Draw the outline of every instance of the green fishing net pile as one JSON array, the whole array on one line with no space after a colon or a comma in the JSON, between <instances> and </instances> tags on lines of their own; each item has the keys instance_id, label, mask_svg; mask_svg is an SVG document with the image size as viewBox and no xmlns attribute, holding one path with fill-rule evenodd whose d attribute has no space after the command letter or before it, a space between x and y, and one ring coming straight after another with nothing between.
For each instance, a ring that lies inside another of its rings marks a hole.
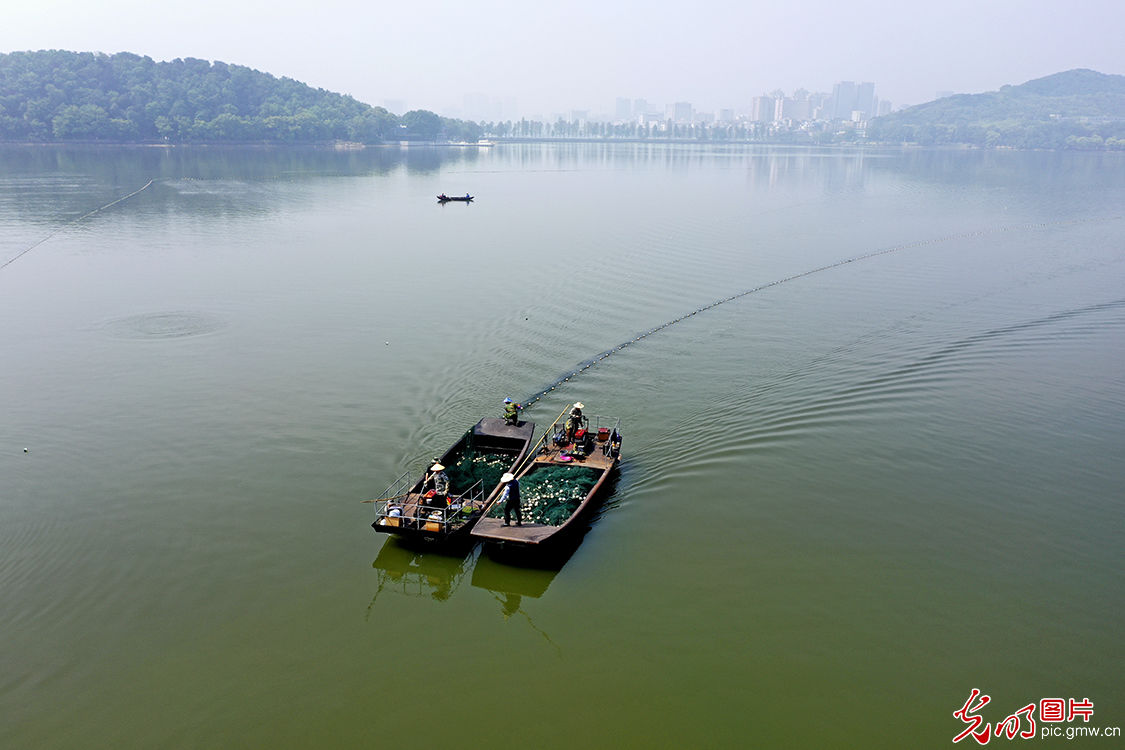
<instances>
[{"instance_id":1,"label":"green fishing net pile","mask_svg":"<svg viewBox=\"0 0 1125 750\"><path fill-rule=\"evenodd\" d=\"M457 458L456 462L445 470L450 482L451 492L458 495L464 493L477 482L482 480L482 491L486 497L499 482L500 478L508 469L514 459L513 455L496 452L483 451L468 446Z\"/></svg>"},{"instance_id":2,"label":"green fishing net pile","mask_svg":"<svg viewBox=\"0 0 1125 750\"><path fill-rule=\"evenodd\" d=\"M599 473L579 468L573 469L567 466L552 465L540 467L520 480L521 509L522 521L526 523L537 523L554 526L562 525L575 511L597 482ZM502 518L504 513L504 503L498 501L489 512L489 517Z\"/></svg>"}]
</instances>

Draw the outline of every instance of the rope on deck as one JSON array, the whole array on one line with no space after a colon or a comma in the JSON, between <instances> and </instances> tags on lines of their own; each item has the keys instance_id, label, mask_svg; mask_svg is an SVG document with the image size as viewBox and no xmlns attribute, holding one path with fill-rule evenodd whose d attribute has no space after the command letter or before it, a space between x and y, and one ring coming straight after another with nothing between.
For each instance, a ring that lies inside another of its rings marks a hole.
<instances>
[{"instance_id":1,"label":"rope on deck","mask_svg":"<svg viewBox=\"0 0 1125 750\"><path fill-rule=\"evenodd\" d=\"M897 252L958 240L970 239L1012 231L1032 231L1065 226L1121 220L1122 216L1116 216L1023 224L959 233L892 246L841 260L763 284L714 301L639 334L576 365L573 369L521 402L525 410L550 393L610 356L623 350L627 347L675 324L723 304L774 287L849 264Z\"/></svg>"}]
</instances>

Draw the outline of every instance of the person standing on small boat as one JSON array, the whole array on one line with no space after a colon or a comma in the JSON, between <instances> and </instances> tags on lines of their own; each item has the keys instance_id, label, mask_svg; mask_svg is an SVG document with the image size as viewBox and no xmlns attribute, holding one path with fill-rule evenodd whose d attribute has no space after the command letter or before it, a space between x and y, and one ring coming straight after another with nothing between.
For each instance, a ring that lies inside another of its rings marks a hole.
<instances>
[{"instance_id":1,"label":"person standing on small boat","mask_svg":"<svg viewBox=\"0 0 1125 750\"><path fill-rule=\"evenodd\" d=\"M520 405L514 402L509 398L504 398L504 418L507 425L517 425L519 421L519 412L522 408Z\"/></svg>"},{"instance_id":2,"label":"person standing on small boat","mask_svg":"<svg viewBox=\"0 0 1125 750\"><path fill-rule=\"evenodd\" d=\"M566 423L566 432L568 440L573 442L576 432L584 427L588 422L587 418L583 415L582 410L585 406L580 402L576 402L571 411Z\"/></svg>"},{"instance_id":3,"label":"person standing on small boat","mask_svg":"<svg viewBox=\"0 0 1125 750\"><path fill-rule=\"evenodd\" d=\"M448 493L449 485L449 480L447 475L444 470L446 468L438 462L435 462L430 469L432 473L429 479L434 493L432 500L433 505L437 506L445 504Z\"/></svg>"},{"instance_id":4,"label":"person standing on small boat","mask_svg":"<svg viewBox=\"0 0 1125 750\"><path fill-rule=\"evenodd\" d=\"M504 526L509 526L511 516L514 510L516 522L516 526L522 526L522 520L520 504L520 497L519 482L512 473L508 472L501 477L501 482L506 485L500 499L504 504Z\"/></svg>"}]
</instances>

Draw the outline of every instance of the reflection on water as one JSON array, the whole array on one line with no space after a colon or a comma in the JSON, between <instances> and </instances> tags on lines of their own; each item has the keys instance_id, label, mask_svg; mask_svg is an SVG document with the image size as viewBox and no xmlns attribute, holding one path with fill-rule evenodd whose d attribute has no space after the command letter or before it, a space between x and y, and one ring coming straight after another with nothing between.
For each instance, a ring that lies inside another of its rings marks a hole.
<instances>
[{"instance_id":1,"label":"reflection on water","mask_svg":"<svg viewBox=\"0 0 1125 750\"><path fill-rule=\"evenodd\" d=\"M423 598L428 597L438 601L446 601L457 589L479 555L479 550L475 549L463 557L450 556L408 547L395 539L387 539L372 565L377 572L378 587L368 607L368 616L380 595L387 589L403 595Z\"/></svg>"},{"instance_id":2,"label":"reflection on water","mask_svg":"<svg viewBox=\"0 0 1125 750\"><path fill-rule=\"evenodd\" d=\"M531 616L523 607L523 598L528 597L537 599L543 596L565 561L560 561L558 567L539 568L517 567L499 563L486 556L481 556L475 565L472 577L472 586L488 591L497 602L504 620L508 620L517 614L524 618L529 626L561 654L561 650L546 631L536 625Z\"/></svg>"},{"instance_id":3,"label":"reflection on water","mask_svg":"<svg viewBox=\"0 0 1125 750\"><path fill-rule=\"evenodd\" d=\"M411 172L428 173L452 163L473 164L479 157L479 151L471 149L438 148L414 149L386 147L347 150L307 147L123 147L57 146L25 147L0 145L0 172L6 182L24 175L65 174L80 176L84 182L103 182L126 184L139 180L141 185L149 179L168 180L188 179L225 181L234 180L250 181L276 179L311 180L327 176L360 176L384 174L403 166Z\"/></svg>"},{"instance_id":4,"label":"reflection on water","mask_svg":"<svg viewBox=\"0 0 1125 750\"><path fill-rule=\"evenodd\" d=\"M358 150L337 150L329 148L161 147L24 146L0 145L0 214L15 210L26 222L43 222L56 226L84 214L154 180L156 189L145 197L146 209L180 213L218 210L225 214L277 210L278 191L267 189L272 183L303 183L327 177L360 177L383 175L402 169L409 174L430 174L456 163L471 169L480 157L478 149L381 147Z\"/></svg>"},{"instance_id":5,"label":"reflection on water","mask_svg":"<svg viewBox=\"0 0 1125 750\"><path fill-rule=\"evenodd\" d=\"M492 559L487 555L483 555L477 562L472 575L472 586L516 597L526 596L538 599L543 596L561 568L561 565L549 567L538 567L516 566Z\"/></svg>"},{"instance_id":6,"label":"reflection on water","mask_svg":"<svg viewBox=\"0 0 1125 750\"><path fill-rule=\"evenodd\" d=\"M518 614L530 628L558 650L550 635L537 625L523 606L524 597L541 598L565 561L553 558L559 567L541 568L519 567L498 563L481 554L482 547L477 545L464 556L444 554L437 551L412 548L393 538L387 539L372 565L377 573L377 588L367 608L367 619L369 619L380 597L387 591L414 598L428 598L438 602L447 602L461 586L468 572L472 571L472 586L487 591L497 602L503 619L508 620Z\"/></svg>"}]
</instances>

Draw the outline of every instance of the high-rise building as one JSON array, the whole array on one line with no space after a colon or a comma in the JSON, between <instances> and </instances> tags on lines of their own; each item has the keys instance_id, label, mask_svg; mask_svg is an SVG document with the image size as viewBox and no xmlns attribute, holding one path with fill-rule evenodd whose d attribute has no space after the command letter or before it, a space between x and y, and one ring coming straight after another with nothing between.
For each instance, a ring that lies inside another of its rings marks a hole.
<instances>
[{"instance_id":1,"label":"high-rise building","mask_svg":"<svg viewBox=\"0 0 1125 750\"><path fill-rule=\"evenodd\" d=\"M875 84L871 82L856 83L851 81L843 81L834 85L832 97L831 119L850 121L866 120L875 115L876 109L876 102L874 92Z\"/></svg>"},{"instance_id":2,"label":"high-rise building","mask_svg":"<svg viewBox=\"0 0 1125 750\"><path fill-rule=\"evenodd\" d=\"M863 82L858 86L856 96L856 102L853 109L864 113L864 119L868 119L875 115L875 97L874 92L875 84L871 82Z\"/></svg>"},{"instance_id":3,"label":"high-rise building","mask_svg":"<svg viewBox=\"0 0 1125 750\"><path fill-rule=\"evenodd\" d=\"M851 120L852 113L856 108L857 95L856 84L852 81L842 81L834 85L833 89L832 120Z\"/></svg>"},{"instance_id":4,"label":"high-rise building","mask_svg":"<svg viewBox=\"0 0 1125 750\"><path fill-rule=\"evenodd\" d=\"M763 95L752 99L752 112L751 116L753 121L758 122L768 123L773 121L775 110L775 99L770 96Z\"/></svg>"},{"instance_id":5,"label":"high-rise building","mask_svg":"<svg viewBox=\"0 0 1125 750\"><path fill-rule=\"evenodd\" d=\"M631 100L627 98L619 97L616 99L615 114L616 121L622 122L631 119L633 113Z\"/></svg>"},{"instance_id":6,"label":"high-rise building","mask_svg":"<svg viewBox=\"0 0 1125 750\"><path fill-rule=\"evenodd\" d=\"M801 99L795 98L786 98L784 102L783 115L784 119L799 123L811 119L810 104L806 93L806 97Z\"/></svg>"}]
</instances>

